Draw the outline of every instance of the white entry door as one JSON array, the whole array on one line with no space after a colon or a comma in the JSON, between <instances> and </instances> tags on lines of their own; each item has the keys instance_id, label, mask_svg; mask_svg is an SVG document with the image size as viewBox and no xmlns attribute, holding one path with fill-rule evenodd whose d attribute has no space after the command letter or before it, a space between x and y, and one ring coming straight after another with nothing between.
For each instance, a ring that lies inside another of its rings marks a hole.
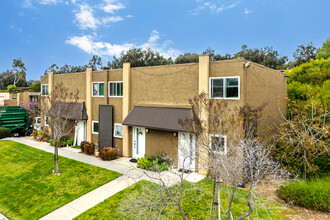
<instances>
[{"instance_id":1,"label":"white entry door","mask_svg":"<svg viewBox=\"0 0 330 220\"><path fill-rule=\"evenodd\" d=\"M136 158L141 158L145 156L145 128L141 127L133 127L133 158L138 159Z\"/></svg>"},{"instance_id":2,"label":"white entry door","mask_svg":"<svg viewBox=\"0 0 330 220\"><path fill-rule=\"evenodd\" d=\"M186 170L195 171L195 136L191 134L183 132L179 132L178 137L179 138L178 143L179 144L178 149L178 168Z\"/></svg>"},{"instance_id":3,"label":"white entry door","mask_svg":"<svg viewBox=\"0 0 330 220\"><path fill-rule=\"evenodd\" d=\"M86 140L86 121L78 121L78 122L75 129L75 145L80 145L81 142Z\"/></svg>"}]
</instances>

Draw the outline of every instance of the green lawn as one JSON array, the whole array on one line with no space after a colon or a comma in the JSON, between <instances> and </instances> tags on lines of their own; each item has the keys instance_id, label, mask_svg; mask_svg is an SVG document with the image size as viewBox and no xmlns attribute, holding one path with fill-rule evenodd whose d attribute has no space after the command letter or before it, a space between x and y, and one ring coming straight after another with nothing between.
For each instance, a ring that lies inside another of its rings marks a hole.
<instances>
[{"instance_id":1,"label":"green lawn","mask_svg":"<svg viewBox=\"0 0 330 220\"><path fill-rule=\"evenodd\" d=\"M75 219L79 220L100 219L134 219L134 211L126 211L127 215L122 215L118 212L120 204L124 202L128 194L136 193L138 194L142 192L142 186L146 184L151 191L155 184L145 181L141 181L116 194L82 214ZM199 187L199 190L195 190L187 194L183 197L183 206L187 219L208 219L212 193L212 189L213 185L211 180L206 179L195 184ZM258 217L261 219L288 219L285 215L285 211L281 205L271 202L273 208L269 209L267 214L264 209L260 208L258 211ZM243 199L238 199L234 201L232 209L234 218L238 216L248 210L248 209ZM166 213L166 208L163 214L163 219L182 219L178 211L175 207L174 215ZM223 207L227 209L228 203L228 198L223 192L221 195ZM256 218L256 212L250 219ZM186 183L187 188L192 183ZM246 191L241 192L246 195Z\"/></svg>"},{"instance_id":2,"label":"green lawn","mask_svg":"<svg viewBox=\"0 0 330 220\"><path fill-rule=\"evenodd\" d=\"M59 164L60 176L55 176L52 174L53 168L53 154L49 153L21 144L11 141L0 141L0 212L11 219L37 219L77 198L98 187L120 176L122 174L73 160L62 157L59 157Z\"/></svg>"}]
</instances>

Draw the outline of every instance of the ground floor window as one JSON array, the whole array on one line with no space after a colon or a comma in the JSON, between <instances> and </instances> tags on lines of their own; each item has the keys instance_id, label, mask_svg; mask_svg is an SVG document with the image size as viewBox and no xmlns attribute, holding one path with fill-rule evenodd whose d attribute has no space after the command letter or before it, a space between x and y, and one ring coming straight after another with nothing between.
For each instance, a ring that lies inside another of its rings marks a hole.
<instances>
[{"instance_id":1,"label":"ground floor window","mask_svg":"<svg viewBox=\"0 0 330 220\"><path fill-rule=\"evenodd\" d=\"M224 135L210 135L210 148L213 152L218 153L225 155L227 152L227 137Z\"/></svg>"},{"instance_id":2,"label":"ground floor window","mask_svg":"<svg viewBox=\"0 0 330 220\"><path fill-rule=\"evenodd\" d=\"M115 122L114 131L114 137L121 138L122 138L122 124L116 123Z\"/></svg>"},{"instance_id":3,"label":"ground floor window","mask_svg":"<svg viewBox=\"0 0 330 220\"><path fill-rule=\"evenodd\" d=\"M46 126L50 125L49 124L49 117L47 116L46 115L44 121L45 119L44 124Z\"/></svg>"},{"instance_id":4,"label":"ground floor window","mask_svg":"<svg viewBox=\"0 0 330 220\"><path fill-rule=\"evenodd\" d=\"M99 132L99 122L97 121L92 121L92 133L94 134L98 134Z\"/></svg>"}]
</instances>

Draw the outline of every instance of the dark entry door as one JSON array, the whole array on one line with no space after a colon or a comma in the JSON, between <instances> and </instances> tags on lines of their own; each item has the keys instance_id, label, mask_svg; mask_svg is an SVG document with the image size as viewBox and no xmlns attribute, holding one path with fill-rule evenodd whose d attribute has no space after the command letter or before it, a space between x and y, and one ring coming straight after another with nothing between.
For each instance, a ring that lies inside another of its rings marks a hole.
<instances>
[{"instance_id":1,"label":"dark entry door","mask_svg":"<svg viewBox=\"0 0 330 220\"><path fill-rule=\"evenodd\" d=\"M104 146L111 147L112 147L113 131L113 106L109 105L100 105L99 108L99 148L106 147Z\"/></svg>"}]
</instances>

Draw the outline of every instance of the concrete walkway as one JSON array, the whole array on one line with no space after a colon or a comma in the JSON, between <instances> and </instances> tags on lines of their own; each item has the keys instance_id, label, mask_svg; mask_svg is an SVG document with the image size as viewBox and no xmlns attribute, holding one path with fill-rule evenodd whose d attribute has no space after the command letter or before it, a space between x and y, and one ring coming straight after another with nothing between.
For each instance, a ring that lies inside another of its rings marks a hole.
<instances>
[{"instance_id":1,"label":"concrete walkway","mask_svg":"<svg viewBox=\"0 0 330 220\"><path fill-rule=\"evenodd\" d=\"M0 213L0 220L8 220L8 218L7 218L3 215Z\"/></svg>"},{"instance_id":2,"label":"concrete walkway","mask_svg":"<svg viewBox=\"0 0 330 220\"><path fill-rule=\"evenodd\" d=\"M131 185L141 180L145 180L159 184L159 178L161 178L167 186L172 186L180 181L178 174L175 170L157 173L136 168L136 163L130 163L128 158L123 157L112 161L104 161L99 158L79 153L81 150L68 147L69 148L59 148L59 155L68 158L114 171L121 173L124 175L86 194L78 198L54 211L43 217L40 219L47 220L60 219L62 220L71 219L86 211L101 202ZM2 140L9 140L24 144L50 153L54 153L54 147L50 146L49 143L42 142L38 142L32 139L21 137L17 138L6 138ZM184 174L185 180L192 182L197 182L203 179L204 176L196 173Z\"/></svg>"}]
</instances>

